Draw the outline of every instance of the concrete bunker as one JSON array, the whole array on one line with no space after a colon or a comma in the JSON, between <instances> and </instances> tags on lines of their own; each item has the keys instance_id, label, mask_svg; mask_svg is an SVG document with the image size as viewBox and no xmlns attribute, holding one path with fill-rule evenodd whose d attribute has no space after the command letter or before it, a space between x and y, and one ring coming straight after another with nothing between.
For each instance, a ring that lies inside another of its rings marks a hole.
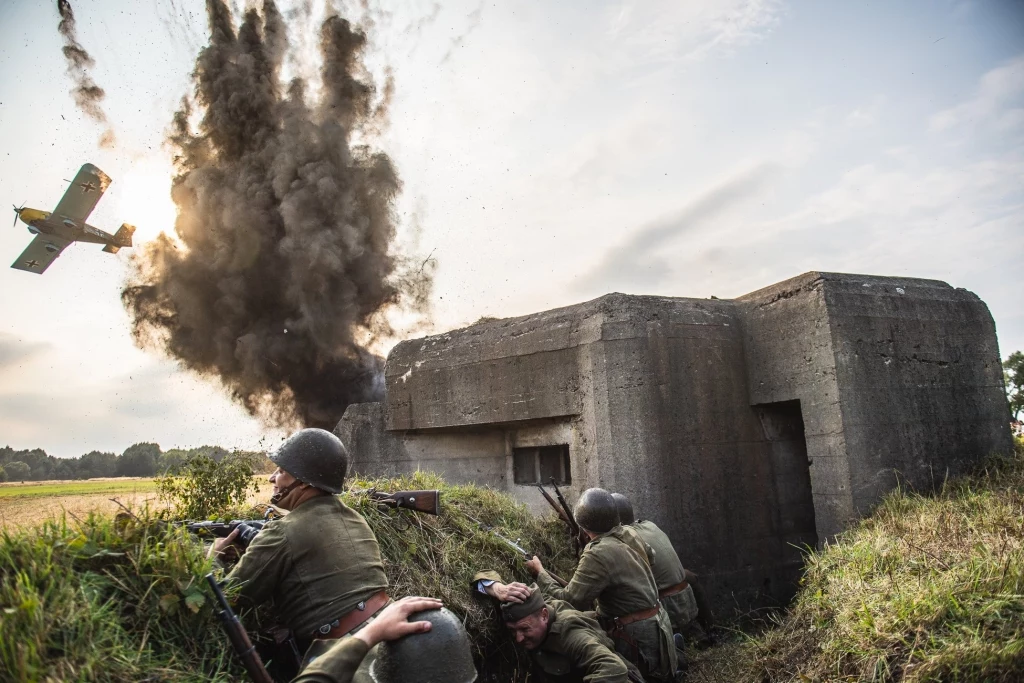
<instances>
[{"instance_id":1,"label":"concrete bunker","mask_svg":"<svg viewBox=\"0 0 1024 683\"><path fill-rule=\"evenodd\" d=\"M720 608L747 609L790 599L802 564L801 547L818 545L868 512L898 481L925 490L990 453L1010 451L1009 418L993 321L984 303L972 293L939 281L811 272L730 301L612 294L578 305L515 318L490 321L397 345L387 357L385 401L350 406L336 430L353 452L353 470L374 476L431 469L453 482L473 482L507 490L538 512L547 510L534 481L562 477L571 499L592 485L628 494L639 516L653 518L671 536L685 564L701 574Z\"/></svg>"}]
</instances>

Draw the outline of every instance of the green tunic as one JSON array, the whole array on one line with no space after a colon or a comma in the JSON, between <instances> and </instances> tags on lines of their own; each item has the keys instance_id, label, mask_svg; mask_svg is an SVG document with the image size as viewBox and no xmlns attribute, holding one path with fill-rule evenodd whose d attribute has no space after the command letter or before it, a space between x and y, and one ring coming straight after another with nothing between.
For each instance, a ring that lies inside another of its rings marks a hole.
<instances>
[{"instance_id":1,"label":"green tunic","mask_svg":"<svg viewBox=\"0 0 1024 683\"><path fill-rule=\"evenodd\" d=\"M240 601L256 605L271 599L282 621L300 641L310 638L318 627L331 622L355 608L357 604L388 586L376 538L361 515L345 505L335 496L323 496L308 500L280 519L270 521L256 537L227 577L228 581L241 583Z\"/></svg>"},{"instance_id":2,"label":"green tunic","mask_svg":"<svg viewBox=\"0 0 1024 683\"><path fill-rule=\"evenodd\" d=\"M630 525L654 551L651 567L659 591L682 583L685 578L684 569L669 538L659 527L649 520L641 520ZM688 586L684 590L661 599L674 630L680 631L697 616L697 606L692 587Z\"/></svg>"},{"instance_id":3,"label":"green tunic","mask_svg":"<svg viewBox=\"0 0 1024 683\"><path fill-rule=\"evenodd\" d=\"M562 589L545 571L538 576L538 584L549 598L566 601L578 610L590 610L595 604L601 618L609 620L660 606L656 584L650 565L653 552L632 528L617 526L612 530L593 539L584 549L575 572L568 585ZM676 668L676 654L672 639L671 626L666 612L661 608L656 615L624 626L620 633L612 632L616 650L639 668L646 678L657 680L669 680Z\"/></svg>"},{"instance_id":4,"label":"green tunic","mask_svg":"<svg viewBox=\"0 0 1024 683\"><path fill-rule=\"evenodd\" d=\"M369 648L362 640L352 637L345 637L338 640L326 653L309 664L291 683L351 683L360 664L368 652Z\"/></svg>"},{"instance_id":5,"label":"green tunic","mask_svg":"<svg viewBox=\"0 0 1024 683\"><path fill-rule=\"evenodd\" d=\"M631 666L614 649L614 644L591 613L580 612L564 601L549 599L544 602L549 610L549 628L545 639L538 648L529 652L535 667L543 673L543 680L555 683L627 683ZM473 586L481 579L503 582L500 575L494 571L481 571L473 577Z\"/></svg>"}]
</instances>

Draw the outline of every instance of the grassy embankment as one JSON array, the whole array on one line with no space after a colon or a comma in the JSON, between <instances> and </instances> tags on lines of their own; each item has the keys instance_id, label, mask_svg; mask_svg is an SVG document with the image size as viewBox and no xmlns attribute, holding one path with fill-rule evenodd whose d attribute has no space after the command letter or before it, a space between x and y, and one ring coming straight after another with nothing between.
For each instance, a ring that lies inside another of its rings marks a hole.
<instances>
[{"instance_id":1,"label":"grassy embankment","mask_svg":"<svg viewBox=\"0 0 1024 683\"><path fill-rule=\"evenodd\" d=\"M975 475L947 483L940 492L928 496L900 490L888 496L872 516L819 552L808 554L803 588L788 613L761 635L701 656L706 660L696 668L694 680L767 681L958 681L999 682L1024 681L1024 444L1020 444L1015 458L989 460Z\"/></svg>"},{"instance_id":2,"label":"grassy embankment","mask_svg":"<svg viewBox=\"0 0 1024 683\"><path fill-rule=\"evenodd\" d=\"M139 522L92 514L78 521L65 517L29 527L0 529L0 677L16 680L195 681L244 680L244 671L238 666L215 619L202 577L210 570L202 544L179 529L149 521ZM448 607L464 617L477 649L478 660L506 673L500 680L519 680L517 658L508 639L501 634L488 606L469 591L472 574L483 567L498 568L521 581L526 578L520 558L492 537L480 531L465 513L501 529L546 556L555 571L567 571L571 558L561 525L553 521L539 521L505 495L471 486L443 486L439 478L418 475L414 478L351 483L356 490L375 486L380 490L442 488L442 514L435 518L406 511L382 510L362 495L347 495L346 502L360 510L378 537L394 595L418 594L442 597ZM252 515L252 511L225 511L225 516Z\"/></svg>"}]
</instances>

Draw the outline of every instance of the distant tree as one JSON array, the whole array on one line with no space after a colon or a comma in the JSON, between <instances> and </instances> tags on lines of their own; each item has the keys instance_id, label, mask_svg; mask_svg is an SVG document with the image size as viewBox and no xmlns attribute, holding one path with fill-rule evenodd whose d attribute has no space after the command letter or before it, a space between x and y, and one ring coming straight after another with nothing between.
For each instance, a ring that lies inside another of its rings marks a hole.
<instances>
[{"instance_id":1,"label":"distant tree","mask_svg":"<svg viewBox=\"0 0 1024 683\"><path fill-rule=\"evenodd\" d=\"M10 481L24 481L28 480L31 474L31 467L23 461L12 461L5 465L4 468Z\"/></svg>"},{"instance_id":2,"label":"distant tree","mask_svg":"<svg viewBox=\"0 0 1024 683\"><path fill-rule=\"evenodd\" d=\"M159 459L157 467L157 473L161 475L166 474L175 474L183 467L191 452L181 449L171 449L162 454Z\"/></svg>"},{"instance_id":3,"label":"distant tree","mask_svg":"<svg viewBox=\"0 0 1024 683\"><path fill-rule=\"evenodd\" d=\"M96 451L92 451L79 457L79 468L82 478L91 478L112 477L116 476L117 462L117 456L112 453Z\"/></svg>"},{"instance_id":4,"label":"distant tree","mask_svg":"<svg viewBox=\"0 0 1024 683\"><path fill-rule=\"evenodd\" d=\"M0 482L5 482L8 480L8 476L6 472L2 466L0 466Z\"/></svg>"},{"instance_id":5,"label":"distant tree","mask_svg":"<svg viewBox=\"0 0 1024 683\"><path fill-rule=\"evenodd\" d=\"M139 477L152 476L156 473L161 451L159 445L152 443L137 443L128 447L117 460L116 475L120 476Z\"/></svg>"},{"instance_id":6,"label":"distant tree","mask_svg":"<svg viewBox=\"0 0 1024 683\"><path fill-rule=\"evenodd\" d=\"M1020 351L1015 351L1003 362L1005 385L1006 392L1012 415L1015 420L1020 420L1021 414L1024 409L1024 354Z\"/></svg>"}]
</instances>

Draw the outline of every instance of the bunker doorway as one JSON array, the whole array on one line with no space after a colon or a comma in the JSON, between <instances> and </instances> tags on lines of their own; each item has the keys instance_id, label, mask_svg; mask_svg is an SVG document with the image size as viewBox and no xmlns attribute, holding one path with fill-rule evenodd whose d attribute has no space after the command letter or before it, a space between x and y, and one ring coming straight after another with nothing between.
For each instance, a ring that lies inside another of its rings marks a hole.
<instances>
[{"instance_id":1,"label":"bunker doorway","mask_svg":"<svg viewBox=\"0 0 1024 683\"><path fill-rule=\"evenodd\" d=\"M771 465L776 502L775 511L775 527L780 538L786 544L787 565L791 562L796 566L803 564L799 549L808 546L815 549L818 541L815 524L814 503L810 475L810 469L800 400L755 405L761 423L765 438L769 442Z\"/></svg>"}]
</instances>

